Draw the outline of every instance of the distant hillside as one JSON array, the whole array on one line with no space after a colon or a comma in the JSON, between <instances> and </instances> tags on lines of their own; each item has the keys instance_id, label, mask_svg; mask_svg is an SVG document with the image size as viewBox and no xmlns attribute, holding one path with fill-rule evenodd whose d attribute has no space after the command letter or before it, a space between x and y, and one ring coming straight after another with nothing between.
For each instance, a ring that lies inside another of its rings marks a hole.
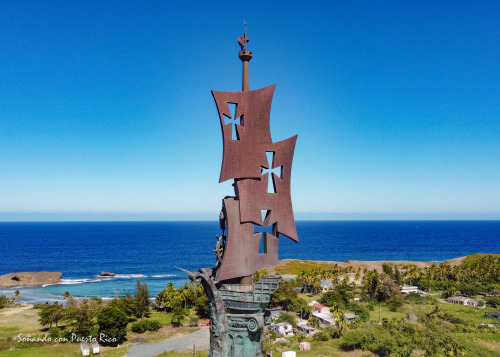
<instances>
[{"instance_id":1,"label":"distant hillside","mask_svg":"<svg viewBox=\"0 0 500 357\"><path fill-rule=\"evenodd\" d=\"M420 268L424 268L436 264L438 265L445 264L452 266L459 265L464 262L470 263L479 260L488 255L500 257L500 254L477 253L467 256L450 259L442 262L437 263L421 261L391 261L387 260L381 261L367 261L349 260L345 262L331 261L317 261L290 259L282 259L279 264L273 267L261 270L260 273L268 273L282 275L298 275L301 271L324 270L328 270L331 266L336 265L340 267L347 267L351 266L357 269L358 267L365 268L369 270L375 269L381 272L383 264L387 264L400 266L412 264Z\"/></svg>"}]
</instances>

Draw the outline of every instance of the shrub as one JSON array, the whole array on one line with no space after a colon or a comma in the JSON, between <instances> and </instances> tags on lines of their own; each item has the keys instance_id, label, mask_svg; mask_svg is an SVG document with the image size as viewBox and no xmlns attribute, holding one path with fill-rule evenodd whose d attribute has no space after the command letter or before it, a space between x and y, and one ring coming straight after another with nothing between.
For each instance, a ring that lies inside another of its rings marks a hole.
<instances>
[{"instance_id":1,"label":"shrub","mask_svg":"<svg viewBox=\"0 0 500 357\"><path fill-rule=\"evenodd\" d=\"M143 321L136 322L131 325L131 330L136 333L143 333L146 331L158 331L162 326L159 322L152 320L141 320Z\"/></svg>"},{"instance_id":2,"label":"shrub","mask_svg":"<svg viewBox=\"0 0 500 357\"><path fill-rule=\"evenodd\" d=\"M407 303L419 304L423 304L424 301L422 297L417 293L412 292L408 294L404 297L404 298Z\"/></svg>"},{"instance_id":3,"label":"shrub","mask_svg":"<svg viewBox=\"0 0 500 357\"><path fill-rule=\"evenodd\" d=\"M149 331L153 331L154 332L159 330L162 326L158 321L151 320L147 320L146 322L145 320L147 330Z\"/></svg>"},{"instance_id":4,"label":"shrub","mask_svg":"<svg viewBox=\"0 0 500 357\"><path fill-rule=\"evenodd\" d=\"M490 306L494 308L496 308L500 307L500 297L490 297L486 298L486 303Z\"/></svg>"},{"instance_id":5,"label":"shrub","mask_svg":"<svg viewBox=\"0 0 500 357\"><path fill-rule=\"evenodd\" d=\"M1 295L0 298L0 309L4 308L6 306L10 303L10 299L5 296L6 295Z\"/></svg>"},{"instance_id":6,"label":"shrub","mask_svg":"<svg viewBox=\"0 0 500 357\"><path fill-rule=\"evenodd\" d=\"M363 348L363 341L365 340L365 336L367 339L369 336L362 332L357 330L353 330L346 332L343 336L343 341L341 345L342 348L346 350L351 350Z\"/></svg>"},{"instance_id":7,"label":"shrub","mask_svg":"<svg viewBox=\"0 0 500 357\"><path fill-rule=\"evenodd\" d=\"M355 314L359 317L357 319L362 322L365 322L369 320L370 316L369 312L368 312L367 308L365 308L361 305L354 303L353 302L350 306L350 307L354 314Z\"/></svg>"},{"instance_id":8,"label":"shrub","mask_svg":"<svg viewBox=\"0 0 500 357\"><path fill-rule=\"evenodd\" d=\"M379 303L375 300L370 300L367 304L366 308L370 311L374 311L375 307L376 305L377 307Z\"/></svg>"},{"instance_id":9,"label":"shrub","mask_svg":"<svg viewBox=\"0 0 500 357\"><path fill-rule=\"evenodd\" d=\"M388 302L388 304L389 310L394 312L398 311L400 307L404 304L404 298L401 296L403 295L394 295Z\"/></svg>"},{"instance_id":10,"label":"shrub","mask_svg":"<svg viewBox=\"0 0 500 357\"><path fill-rule=\"evenodd\" d=\"M143 321L139 321L141 322L134 322L131 326L131 330L136 333L143 333L147 330L147 326L145 325Z\"/></svg>"},{"instance_id":11,"label":"shrub","mask_svg":"<svg viewBox=\"0 0 500 357\"><path fill-rule=\"evenodd\" d=\"M49 336L53 339L54 339L58 338L61 332L60 328L50 328L48 332L49 332Z\"/></svg>"},{"instance_id":12,"label":"shrub","mask_svg":"<svg viewBox=\"0 0 500 357\"><path fill-rule=\"evenodd\" d=\"M210 316L210 305L208 297L206 295L202 294L196 300L195 305L195 309L197 313L197 315L201 318L209 318Z\"/></svg>"},{"instance_id":13,"label":"shrub","mask_svg":"<svg viewBox=\"0 0 500 357\"><path fill-rule=\"evenodd\" d=\"M316 341L326 341L330 340L330 334L324 331L318 332L320 333L315 334L313 339Z\"/></svg>"}]
</instances>

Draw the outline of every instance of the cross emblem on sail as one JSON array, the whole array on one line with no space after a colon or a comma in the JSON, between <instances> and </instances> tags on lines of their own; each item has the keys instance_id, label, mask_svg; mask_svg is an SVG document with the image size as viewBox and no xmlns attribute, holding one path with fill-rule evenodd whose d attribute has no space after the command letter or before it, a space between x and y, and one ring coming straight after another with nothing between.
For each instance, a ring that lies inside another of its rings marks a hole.
<instances>
[{"instance_id":1,"label":"cross emblem on sail","mask_svg":"<svg viewBox=\"0 0 500 357\"><path fill-rule=\"evenodd\" d=\"M219 115L223 139L223 151L222 164L219 182L234 179L235 196L223 200L224 219L227 232L223 257L218 263L216 277L219 282L253 274L256 270L279 263L278 248L279 237L283 235L298 243L298 238L293 213L290 191L291 168L297 136L278 142L272 142L270 127L270 114L275 85L252 91L230 92L212 91ZM259 254L261 233L254 234L254 225L272 226L272 233L262 233L266 248L264 253ZM271 180L274 189L272 193L267 191ZM266 153L272 153L272 162L268 162ZM229 109L229 105L235 105L234 115ZM268 211L264 218L262 218L261 211ZM234 140L234 130L237 130L237 140ZM239 123L235 123L239 117Z\"/></svg>"}]
</instances>

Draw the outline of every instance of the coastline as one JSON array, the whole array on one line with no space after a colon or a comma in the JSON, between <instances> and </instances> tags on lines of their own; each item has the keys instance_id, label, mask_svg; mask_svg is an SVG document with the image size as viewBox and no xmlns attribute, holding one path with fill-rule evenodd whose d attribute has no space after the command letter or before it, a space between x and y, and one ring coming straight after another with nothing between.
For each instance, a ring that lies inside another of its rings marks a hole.
<instances>
[{"instance_id":1,"label":"coastline","mask_svg":"<svg viewBox=\"0 0 500 357\"><path fill-rule=\"evenodd\" d=\"M15 290L20 290L21 294L20 303L33 305L37 303L56 302L64 303L63 295L67 290L76 298L85 298L98 297L104 299L111 299L125 291L133 291L137 278L146 279L146 281L153 297L170 282L174 282L174 285L179 286L188 281L187 276L167 274L158 275L126 274L117 274L113 277L107 277L103 280L92 277L85 279L61 279L60 283L40 286L36 286L0 288L0 295L11 297ZM371 270L375 269L382 273L384 263L401 267L410 264L422 269L437 264L447 264L451 266L460 265L465 259L474 259L483 254L473 254L438 262L417 261L405 260L394 260L364 261L359 260L337 261L286 259L282 259L278 265L258 272L262 274L276 274L281 275L285 278L294 278L301 270L309 271L317 269L327 270L334 265L341 267L350 267ZM491 254L495 256L500 256L499 254Z\"/></svg>"}]
</instances>

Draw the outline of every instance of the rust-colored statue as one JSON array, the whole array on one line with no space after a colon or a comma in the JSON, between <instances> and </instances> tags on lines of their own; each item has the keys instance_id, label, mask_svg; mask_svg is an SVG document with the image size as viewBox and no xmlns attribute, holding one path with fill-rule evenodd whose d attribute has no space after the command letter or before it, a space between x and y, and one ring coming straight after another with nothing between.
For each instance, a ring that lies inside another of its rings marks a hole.
<instances>
[{"instance_id":1,"label":"rust-colored statue","mask_svg":"<svg viewBox=\"0 0 500 357\"><path fill-rule=\"evenodd\" d=\"M231 92L212 91L218 110L223 137L223 158L219 183L234 178L235 196L224 199L222 215L225 219L227 231L225 248L217 270L216 279L221 281L248 276L263 267L275 265L279 262L278 251L279 236L284 235L297 242L298 240L293 214L290 192L290 183L292 160L297 136L273 144L270 129L270 111L275 85L253 91ZM272 233L263 232L264 251L259 253L262 233L254 233L256 226L272 226ZM268 191L269 180L272 180L273 193ZM232 114L229 108L231 104L235 109ZM268 156L272 157L272 161L268 163ZM240 124L232 124L238 120Z\"/></svg>"},{"instance_id":2,"label":"rust-colored statue","mask_svg":"<svg viewBox=\"0 0 500 357\"><path fill-rule=\"evenodd\" d=\"M245 48L248 41L246 33L237 40L241 48L239 57L243 65L242 92L228 92L212 91L218 111L223 139L223 151L222 166L219 181L234 180L234 196L224 197L219 218L222 234L218 236L215 251L218 260L214 269L199 269L198 273L187 272L191 280L202 283L210 302L210 346L209 357L262 357L263 329L268 320L265 307L280 284L281 276L269 275L262 277L256 282L251 281L253 273L259 269L279 264L278 245L280 237L284 236L298 242L290 194L290 185L292 162L297 136L278 142L272 142L270 127L270 111L275 85L253 91L249 91L248 65L253 53ZM269 231L261 232L267 226Z\"/></svg>"}]
</instances>

